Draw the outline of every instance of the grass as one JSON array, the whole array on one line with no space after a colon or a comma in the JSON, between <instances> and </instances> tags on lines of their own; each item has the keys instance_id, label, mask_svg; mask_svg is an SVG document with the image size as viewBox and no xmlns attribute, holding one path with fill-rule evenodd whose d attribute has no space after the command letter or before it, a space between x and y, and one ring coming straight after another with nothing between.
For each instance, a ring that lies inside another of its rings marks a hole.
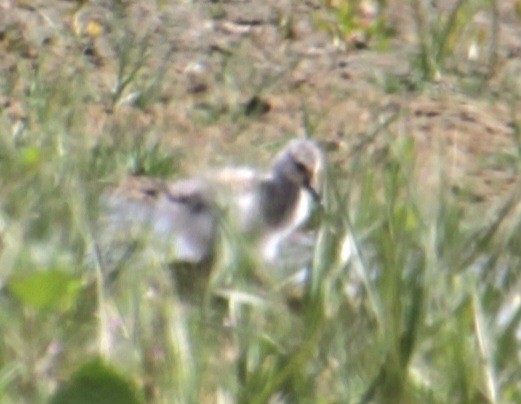
<instances>
[{"instance_id":1,"label":"grass","mask_svg":"<svg viewBox=\"0 0 521 404\"><path fill-rule=\"evenodd\" d=\"M499 30L500 30L498 5L497 1L457 1L450 5L448 11L444 12L430 8L424 2L413 0L411 4L414 11L417 24L417 32L419 40L419 51L417 65L424 79L431 80L439 80L444 73L448 71L459 72L462 76L473 70L473 78L491 78L496 72ZM480 12L487 17L487 24L477 23Z\"/></svg>"},{"instance_id":2,"label":"grass","mask_svg":"<svg viewBox=\"0 0 521 404\"><path fill-rule=\"evenodd\" d=\"M0 113L0 302L0 392L3 402L135 402L223 402L264 403L270 401L295 402L510 403L521 401L519 332L521 313L518 294L520 257L519 220L512 206L505 202L504 213L488 221L466 222L461 204L445 192L431 196L433 209L425 213L423 192L414 180L415 155L412 141L390 140L382 153L373 153L369 143L352 152L341 147L331 160L348 162L328 165L324 210L313 220L318 230L311 281L305 286L297 305L292 305L277 281L260 283L256 272L270 279L270 272L254 257L233 248L241 244L231 232L225 239L231 253L218 259L205 295L189 304L171 277L170 268L157 256L133 257L115 282L107 282L103 267L88 259L99 236L95 230L98 197L104 185L128 172L166 177L179 176L196 152L166 147L160 135L161 125L137 127L121 101L136 91L144 98L129 108L145 112L152 102L161 103L166 65L155 73L147 70L146 41L116 60L112 71L116 86L111 89L90 85L98 69L79 57L57 67L49 56L36 61L21 58L16 71L1 78L3 96L23 102L27 114L17 122L6 113ZM111 110L113 120L93 136L89 104L99 104ZM216 124L235 122L235 112L223 111ZM306 109L304 127L313 136L315 127ZM391 139L400 138L386 126L379 129Z\"/></svg>"},{"instance_id":3,"label":"grass","mask_svg":"<svg viewBox=\"0 0 521 404\"><path fill-rule=\"evenodd\" d=\"M330 32L336 42L344 44L352 48L366 48L369 46L384 50L388 48L388 40L395 35L395 29L387 22L385 14L387 6L386 1L339 0L341 1L323 1L324 7L332 17L320 18L317 19L317 25L326 31Z\"/></svg>"}]
</instances>

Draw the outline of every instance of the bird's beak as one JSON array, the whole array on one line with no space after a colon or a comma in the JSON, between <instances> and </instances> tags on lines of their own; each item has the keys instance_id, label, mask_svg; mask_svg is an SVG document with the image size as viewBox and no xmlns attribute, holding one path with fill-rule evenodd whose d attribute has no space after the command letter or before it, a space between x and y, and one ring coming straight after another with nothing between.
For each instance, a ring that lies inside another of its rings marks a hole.
<instances>
[{"instance_id":1,"label":"bird's beak","mask_svg":"<svg viewBox=\"0 0 521 404\"><path fill-rule=\"evenodd\" d=\"M320 203L321 199L321 197L319 193L317 191L312 185L308 183L308 184L305 185L305 189L309 192L313 199L316 203Z\"/></svg>"}]
</instances>

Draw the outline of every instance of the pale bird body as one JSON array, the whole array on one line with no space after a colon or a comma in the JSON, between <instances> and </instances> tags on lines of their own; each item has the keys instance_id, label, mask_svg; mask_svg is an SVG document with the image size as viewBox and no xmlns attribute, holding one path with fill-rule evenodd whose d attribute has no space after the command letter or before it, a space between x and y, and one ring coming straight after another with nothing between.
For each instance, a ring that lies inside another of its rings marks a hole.
<instances>
[{"instance_id":1,"label":"pale bird body","mask_svg":"<svg viewBox=\"0 0 521 404\"><path fill-rule=\"evenodd\" d=\"M142 177L131 177L103 198L103 203L105 210L103 231L107 231L114 235L119 233L121 237L130 239L148 235L146 242L155 243L154 247L166 251L167 257L173 261L178 261L190 263L198 263L210 259L212 255L217 233L217 218L213 202L207 193L206 183L194 179L168 183L161 180Z\"/></svg>"},{"instance_id":2,"label":"pale bird body","mask_svg":"<svg viewBox=\"0 0 521 404\"><path fill-rule=\"evenodd\" d=\"M232 217L241 232L256 235L258 239L258 245L261 256L268 261L272 261L276 259L279 253L280 244L309 218L313 205L319 198L319 177L323 164L323 159L321 151L313 141L305 139L295 139L284 148L275 159L270 172L262 174L251 169L239 168L229 168L213 175L216 181L231 201Z\"/></svg>"}]
</instances>

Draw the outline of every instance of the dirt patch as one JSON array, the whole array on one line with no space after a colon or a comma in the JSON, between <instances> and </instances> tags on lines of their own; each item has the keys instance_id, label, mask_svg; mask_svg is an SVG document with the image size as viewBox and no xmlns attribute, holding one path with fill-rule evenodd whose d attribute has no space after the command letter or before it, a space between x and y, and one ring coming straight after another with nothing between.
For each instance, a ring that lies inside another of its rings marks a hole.
<instances>
[{"instance_id":1,"label":"dirt patch","mask_svg":"<svg viewBox=\"0 0 521 404\"><path fill-rule=\"evenodd\" d=\"M513 97L519 85L521 30L511 2L500 2L500 31L497 70L485 91L470 95L461 89L461 82L471 78L475 62L463 58L459 76L443 76L435 83L418 92L411 78L411 61L418 49L414 13L409 3L390 1L386 9L387 20L397 33L389 40L387 52L374 49L357 50L334 42L331 34L318 27L317 21L331 18L320 1L125 2L117 3L101 0L80 3L60 1L19 2L4 0L0 3L0 47L3 54L0 67L3 78L2 113L14 131L23 123L24 127L36 129L39 123L29 97L31 84L37 79L63 85L79 76L83 86L75 101L85 106L81 111L85 132L95 140L119 130L140 136L149 134L158 138L164 148L183 149L190 158L181 171L190 172L209 165L262 159L258 145L271 152L289 137L311 132L333 150L331 161L341 165L351 148L367 141L382 145L404 135L415 138L420 184L431 187L433 173L441 168L454 191L468 194L478 201L495 201L509 191L517 181L517 173L507 163L515 158L517 150L516 133L518 118ZM466 30L486 28L491 22L488 13L476 13ZM378 121L390 113L399 114L399 118L385 130L378 131ZM136 69L134 81L118 90L122 78L131 74ZM437 4L438 10L449 10L454 1ZM74 93L79 86L76 82L69 90ZM469 49L462 45L458 52L463 53Z\"/></svg>"}]
</instances>

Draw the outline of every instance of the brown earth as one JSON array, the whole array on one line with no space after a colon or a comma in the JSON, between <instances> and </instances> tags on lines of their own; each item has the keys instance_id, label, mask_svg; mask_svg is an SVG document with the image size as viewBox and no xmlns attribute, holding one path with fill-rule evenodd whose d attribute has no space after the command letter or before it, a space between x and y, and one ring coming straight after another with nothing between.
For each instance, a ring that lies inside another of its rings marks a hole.
<instances>
[{"instance_id":1,"label":"brown earth","mask_svg":"<svg viewBox=\"0 0 521 404\"><path fill-rule=\"evenodd\" d=\"M518 180L514 162L518 155L519 92L520 81L521 27L514 11L519 2L500 0L497 63L483 87L477 78L486 68L486 46L478 44L478 57L468 57L473 32L482 32L488 45L491 18L486 9L472 13L455 47L449 73L439 74L433 82L422 84L411 64L419 48L412 2L388 1L384 12L387 24L395 30L382 51L369 37L356 41L356 31L345 42L334 39L335 20L325 7L339 2L303 1L119 1L97 0L81 2L52 0L32 1L0 0L0 75L4 76L0 112L15 132L23 127L38 131L38 121L28 96L34 78L66 88L73 100L82 106L78 116L83 130L93 142L116 133L156 138L165 150L183 150L184 156L180 170L185 174L213 165L250 162L265 159L258 146L272 154L288 137L312 132L330 152L331 164L340 167L337 173L349 175L349 159L362 155L377 168L382 150L392 149L400 137L413 137L419 182L427 194L439 185L439 178L447 178L452 191L478 202L498 202L511 192ZM120 63L127 55L126 76L136 67L136 76L117 98L113 96ZM454 1L433 2L433 12L447 13Z\"/></svg>"}]
</instances>

